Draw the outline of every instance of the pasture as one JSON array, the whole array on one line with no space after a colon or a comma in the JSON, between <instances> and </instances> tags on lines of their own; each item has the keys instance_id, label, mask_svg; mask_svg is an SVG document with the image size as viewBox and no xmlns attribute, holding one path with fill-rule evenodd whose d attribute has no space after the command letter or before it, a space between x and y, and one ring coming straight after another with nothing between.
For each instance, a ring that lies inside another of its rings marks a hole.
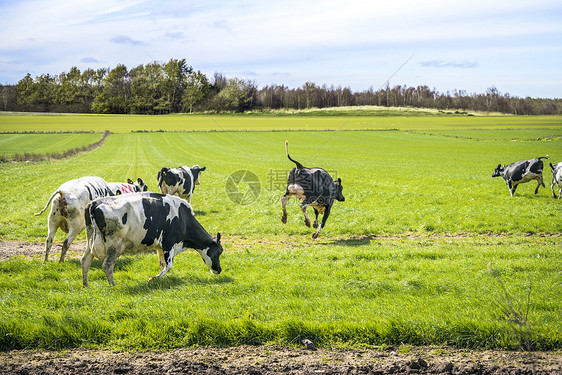
<instances>
[{"instance_id":1,"label":"pasture","mask_svg":"<svg viewBox=\"0 0 562 375\"><path fill-rule=\"evenodd\" d=\"M57 187L66 180L94 174L112 182L141 177L154 192L159 168L198 164L207 167L191 201L197 218L211 235L221 231L225 248L221 276L210 275L196 253L187 251L176 258L173 269L164 279L147 285L145 280L159 271L155 253L118 258L113 289L108 286L99 261L90 272L90 288L82 291L79 261L75 258L61 265L53 261L43 265L40 257L30 259L16 258L0 262L0 348L60 348L77 346L137 349L163 349L195 345L233 345L271 342L292 345L305 336L321 345L448 344L463 347L513 348L528 343L534 348L551 349L562 347L562 239L562 201L551 198L549 162L562 162L562 117L346 117L183 116L155 117L127 116L0 116L0 130L107 130L114 132L100 148L62 160L31 163L5 163L0 166L0 240L44 241L47 216L34 217ZM294 166L285 156L284 141L289 140L291 156L307 167L320 166L342 180L346 202L336 202L326 227L315 241L295 201L290 201L288 224L281 224L280 196L284 193L287 171ZM545 161L545 187L534 196L535 181L520 186L512 199L502 178L491 179L494 166L548 154L553 159ZM253 172L259 181L259 193L243 181L233 187L249 204L234 203L227 177L240 170ZM132 132L140 130L163 130L167 132ZM65 238L59 231L56 242ZM70 250L81 251L76 243Z\"/></svg>"}]
</instances>

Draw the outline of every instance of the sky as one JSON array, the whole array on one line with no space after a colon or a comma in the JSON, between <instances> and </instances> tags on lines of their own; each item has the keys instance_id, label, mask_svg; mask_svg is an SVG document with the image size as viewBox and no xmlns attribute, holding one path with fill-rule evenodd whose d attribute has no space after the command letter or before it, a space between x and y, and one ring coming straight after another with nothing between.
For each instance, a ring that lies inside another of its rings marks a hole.
<instances>
[{"instance_id":1,"label":"sky","mask_svg":"<svg viewBox=\"0 0 562 375\"><path fill-rule=\"evenodd\" d=\"M215 73L252 81L260 88L269 85L284 85L290 88L302 87L305 82L312 82L319 86L349 87L354 92L399 85L415 86L422 85L443 93L463 90L468 94L485 92L493 86L501 93L521 97L562 98L562 0L427 0L342 1L274 0L263 1L177 0L0 0L0 84L15 84L29 72L33 77L43 74L56 75L76 67L82 71L88 68L112 68L121 63L129 69L155 61L166 62L172 59L185 59L189 65L205 74L211 80Z\"/></svg>"}]
</instances>

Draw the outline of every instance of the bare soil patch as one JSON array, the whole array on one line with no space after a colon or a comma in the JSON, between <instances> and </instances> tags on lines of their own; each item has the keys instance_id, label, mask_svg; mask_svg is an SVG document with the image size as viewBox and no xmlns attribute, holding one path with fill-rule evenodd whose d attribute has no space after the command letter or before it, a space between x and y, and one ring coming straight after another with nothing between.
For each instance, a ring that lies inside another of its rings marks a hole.
<instances>
[{"instance_id":1,"label":"bare soil patch","mask_svg":"<svg viewBox=\"0 0 562 375\"><path fill-rule=\"evenodd\" d=\"M37 351L15 351L0 353L0 374L193 374L465 374L562 374L562 353L459 350L445 347L412 347L406 354L394 348L357 349L353 350L327 349L309 350L305 348L288 348L273 346L240 346L242 347L181 349L165 352L146 351L130 353L126 352L96 351L80 349L61 352Z\"/></svg>"}]
</instances>

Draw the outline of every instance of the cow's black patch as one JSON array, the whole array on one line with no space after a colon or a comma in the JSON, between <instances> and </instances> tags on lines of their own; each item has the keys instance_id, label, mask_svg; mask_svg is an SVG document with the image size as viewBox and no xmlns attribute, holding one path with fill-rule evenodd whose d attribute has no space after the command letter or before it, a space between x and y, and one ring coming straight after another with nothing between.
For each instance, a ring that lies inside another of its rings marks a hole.
<instances>
[{"instance_id":1,"label":"cow's black patch","mask_svg":"<svg viewBox=\"0 0 562 375\"><path fill-rule=\"evenodd\" d=\"M122 223L124 226L127 222L127 213L125 213L122 218Z\"/></svg>"}]
</instances>

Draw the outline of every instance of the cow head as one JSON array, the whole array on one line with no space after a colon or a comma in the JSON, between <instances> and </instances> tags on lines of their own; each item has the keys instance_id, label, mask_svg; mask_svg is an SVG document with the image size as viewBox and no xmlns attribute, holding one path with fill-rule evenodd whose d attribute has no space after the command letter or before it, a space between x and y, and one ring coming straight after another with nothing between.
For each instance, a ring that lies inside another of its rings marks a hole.
<instances>
[{"instance_id":1,"label":"cow head","mask_svg":"<svg viewBox=\"0 0 562 375\"><path fill-rule=\"evenodd\" d=\"M194 181L194 185L198 185L200 184L199 179L200 173L205 170L206 170L206 167L199 167L198 165L194 165L191 169Z\"/></svg>"},{"instance_id":2,"label":"cow head","mask_svg":"<svg viewBox=\"0 0 562 375\"><path fill-rule=\"evenodd\" d=\"M212 238L212 242L209 247L199 251L202 258L212 274L220 274L222 270L220 264L220 255L222 254L223 250L220 240L221 236L218 232L217 236Z\"/></svg>"},{"instance_id":3,"label":"cow head","mask_svg":"<svg viewBox=\"0 0 562 375\"><path fill-rule=\"evenodd\" d=\"M162 189L164 179L166 176L166 175L170 170L170 168L164 167L158 173L157 178L158 182L158 186Z\"/></svg>"},{"instance_id":4,"label":"cow head","mask_svg":"<svg viewBox=\"0 0 562 375\"><path fill-rule=\"evenodd\" d=\"M504 168L503 168L500 163L495 169L493 175L492 173L492 177L497 177L502 176L503 171L504 173Z\"/></svg>"},{"instance_id":5,"label":"cow head","mask_svg":"<svg viewBox=\"0 0 562 375\"><path fill-rule=\"evenodd\" d=\"M145 192L148 191L148 187L141 178L138 178L137 181L136 185L139 187L141 192Z\"/></svg>"},{"instance_id":6,"label":"cow head","mask_svg":"<svg viewBox=\"0 0 562 375\"><path fill-rule=\"evenodd\" d=\"M344 197L342 192L343 190L343 188L341 184L341 178L338 178L336 182L335 180L334 183L336 187L336 200L341 201L345 201L345 197Z\"/></svg>"}]
</instances>

